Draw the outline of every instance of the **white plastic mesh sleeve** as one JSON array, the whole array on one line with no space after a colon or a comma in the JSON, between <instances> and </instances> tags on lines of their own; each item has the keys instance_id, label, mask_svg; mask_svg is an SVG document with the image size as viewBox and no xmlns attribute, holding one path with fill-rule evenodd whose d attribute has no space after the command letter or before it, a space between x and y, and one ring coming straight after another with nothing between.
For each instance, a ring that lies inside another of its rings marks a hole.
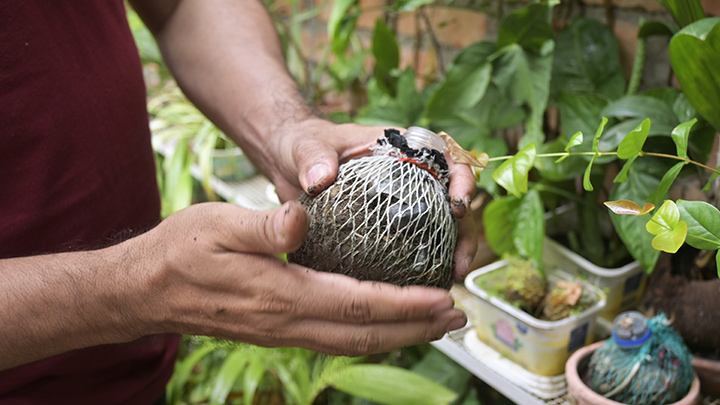
<instances>
[{"instance_id":1,"label":"white plastic mesh sleeve","mask_svg":"<svg viewBox=\"0 0 720 405\"><path fill-rule=\"evenodd\" d=\"M430 285L448 288L452 282L453 258L457 235L457 225L451 213L448 194L443 184L428 171L408 162L398 161L398 157L385 154L356 159L340 166L336 183L316 197L305 196L300 200L305 206L311 219L308 239L297 252L289 256L290 260L317 270L340 273L360 279L388 282L400 285Z\"/></svg>"}]
</instances>

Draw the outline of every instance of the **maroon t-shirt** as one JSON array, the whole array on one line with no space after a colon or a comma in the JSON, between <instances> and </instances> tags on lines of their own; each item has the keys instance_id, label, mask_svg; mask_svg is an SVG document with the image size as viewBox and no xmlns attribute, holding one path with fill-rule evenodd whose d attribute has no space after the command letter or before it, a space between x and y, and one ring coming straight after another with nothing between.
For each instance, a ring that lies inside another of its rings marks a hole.
<instances>
[{"instance_id":1,"label":"maroon t-shirt","mask_svg":"<svg viewBox=\"0 0 720 405\"><path fill-rule=\"evenodd\" d=\"M145 103L145 91L139 57L127 23L123 0L0 0L0 258L98 248L115 242L153 226L159 221L160 206ZM152 336L127 344L101 346L72 352L0 372L0 404L14 403L131 404L151 403L161 395L173 369L178 340L177 336Z\"/></svg>"}]
</instances>

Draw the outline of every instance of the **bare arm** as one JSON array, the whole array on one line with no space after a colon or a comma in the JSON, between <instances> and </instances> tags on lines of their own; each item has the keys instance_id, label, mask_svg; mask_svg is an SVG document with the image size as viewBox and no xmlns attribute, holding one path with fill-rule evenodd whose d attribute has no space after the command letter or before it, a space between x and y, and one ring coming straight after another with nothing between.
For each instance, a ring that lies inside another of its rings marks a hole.
<instances>
[{"instance_id":1,"label":"bare arm","mask_svg":"<svg viewBox=\"0 0 720 405\"><path fill-rule=\"evenodd\" d=\"M302 98L294 81L287 72L279 41L271 21L263 5L257 0L162 0L152 1L132 0L132 4L156 36L164 57L183 90L202 111L243 148L254 162L274 183L282 200L296 199L301 189L315 195L335 181L338 163L368 152L367 148L382 134L382 128L350 124L336 125L314 116ZM459 221L461 232L455 254L456 278L461 279L468 271L477 247L477 237L472 217L464 215L475 190L475 180L468 166L451 163L450 196L460 204L453 204L453 212Z\"/></svg>"}]
</instances>

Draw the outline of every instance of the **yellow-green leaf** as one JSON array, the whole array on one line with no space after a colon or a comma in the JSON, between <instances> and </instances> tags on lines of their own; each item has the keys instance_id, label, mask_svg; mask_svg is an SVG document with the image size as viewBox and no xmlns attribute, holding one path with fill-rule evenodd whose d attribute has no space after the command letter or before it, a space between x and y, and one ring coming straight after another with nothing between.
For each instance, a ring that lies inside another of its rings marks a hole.
<instances>
[{"instance_id":1,"label":"yellow-green leaf","mask_svg":"<svg viewBox=\"0 0 720 405\"><path fill-rule=\"evenodd\" d=\"M652 242L652 246L657 250L663 251L669 253L676 253L683 244L687 234L687 224L683 221L679 221L673 229L659 233L655 237Z\"/></svg>"},{"instance_id":2,"label":"yellow-green leaf","mask_svg":"<svg viewBox=\"0 0 720 405\"><path fill-rule=\"evenodd\" d=\"M660 208L646 225L646 230L653 235L658 235L664 232L673 230L678 224L680 215L676 204L670 200L666 200ZM686 223L684 227L688 227Z\"/></svg>"}]
</instances>

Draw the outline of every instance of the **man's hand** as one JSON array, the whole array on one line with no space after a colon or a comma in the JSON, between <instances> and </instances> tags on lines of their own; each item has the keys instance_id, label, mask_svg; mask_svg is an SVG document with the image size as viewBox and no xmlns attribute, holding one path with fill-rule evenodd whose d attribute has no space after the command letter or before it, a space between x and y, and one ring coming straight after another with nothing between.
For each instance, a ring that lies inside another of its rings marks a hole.
<instances>
[{"instance_id":1,"label":"man's hand","mask_svg":"<svg viewBox=\"0 0 720 405\"><path fill-rule=\"evenodd\" d=\"M300 123L290 129L283 129L277 134L278 144L272 148L280 153L273 161L278 163L269 172L278 194L283 201L297 198L301 189L311 195L316 195L333 183L337 175L338 165L350 159L371 154L369 147L383 136L385 127L373 127L354 124L345 124L337 125L321 119L311 118ZM455 279L462 280L468 272L477 249L477 233L472 215L466 215L476 188L475 178L467 165L454 163L448 153L446 155L450 171L450 184L449 189L452 211L458 221L459 235L454 257L455 265Z\"/></svg>"},{"instance_id":2,"label":"man's hand","mask_svg":"<svg viewBox=\"0 0 720 405\"><path fill-rule=\"evenodd\" d=\"M421 287L402 287L376 282L361 282L346 276L319 272L280 260L276 255L299 248L306 234L308 220L303 208L297 202L288 202L277 211L255 212L228 204L214 203L195 205L171 216L155 229L129 242L142 248L126 247L132 251L146 251L139 259L135 277L145 280L148 295L136 301L142 305L136 310L155 333L168 332L209 335L266 346L299 346L331 354L358 355L380 352L439 339L448 331L462 327L467 322L464 314L453 307L453 302L445 290ZM154 262L152 274L142 265L148 260Z\"/></svg>"}]
</instances>

